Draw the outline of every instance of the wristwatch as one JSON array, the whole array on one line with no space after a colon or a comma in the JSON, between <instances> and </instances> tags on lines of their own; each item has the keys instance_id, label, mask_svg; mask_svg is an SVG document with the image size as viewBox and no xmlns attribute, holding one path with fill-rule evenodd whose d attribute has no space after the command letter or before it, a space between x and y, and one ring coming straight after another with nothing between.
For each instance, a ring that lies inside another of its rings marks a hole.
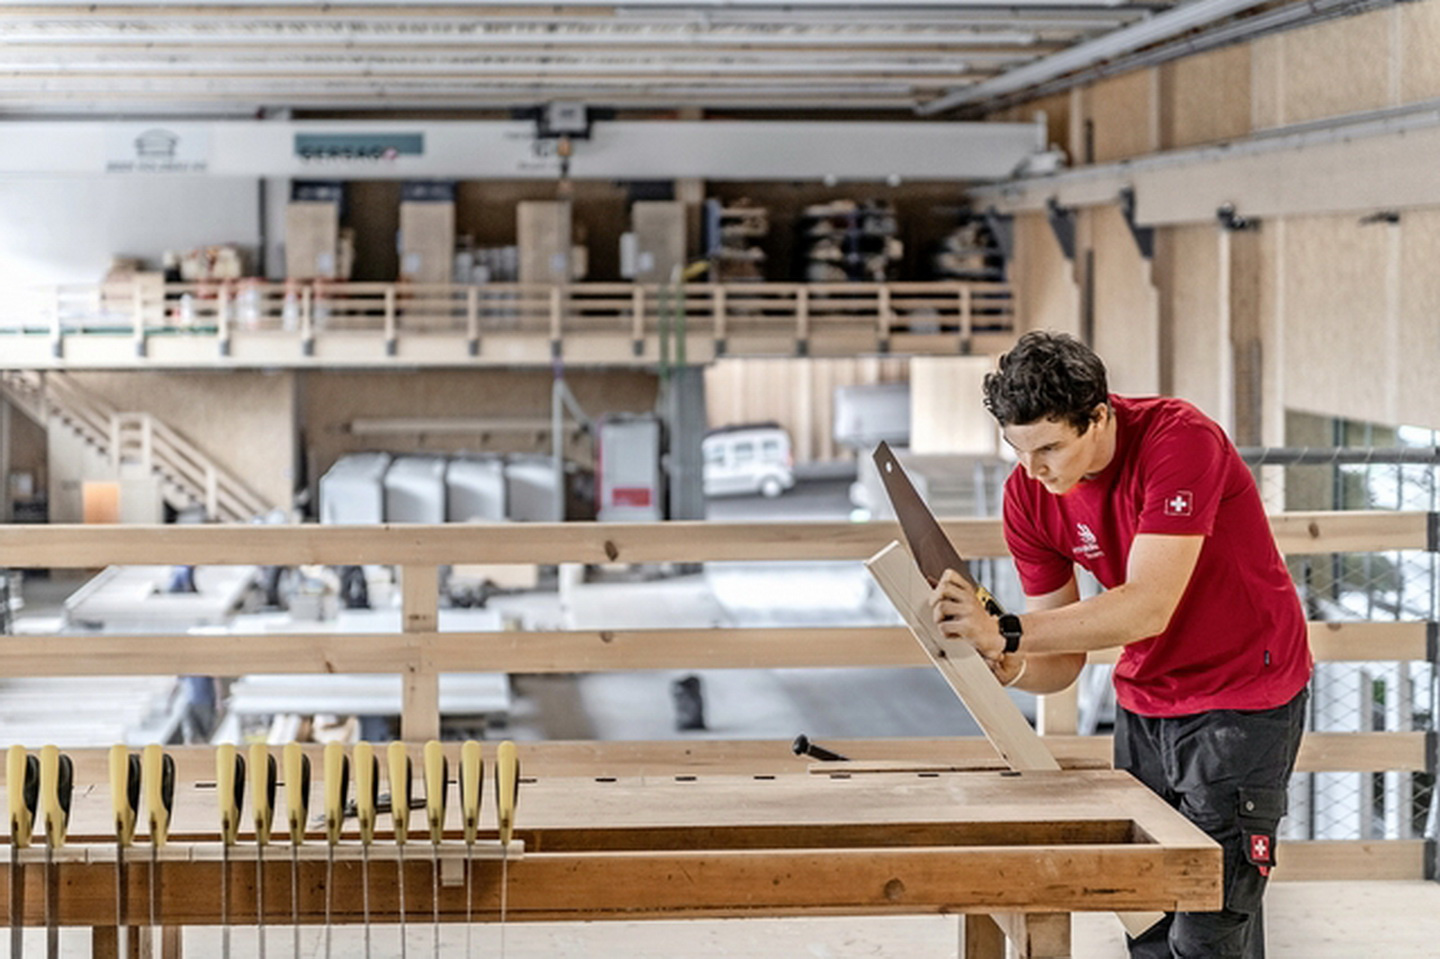
<instances>
[{"instance_id":1,"label":"wristwatch","mask_svg":"<svg viewBox=\"0 0 1440 959\"><path fill-rule=\"evenodd\" d=\"M1013 655L1018 649L1024 632L1019 615L1007 613L998 618L999 631L1005 640L1004 653Z\"/></svg>"}]
</instances>

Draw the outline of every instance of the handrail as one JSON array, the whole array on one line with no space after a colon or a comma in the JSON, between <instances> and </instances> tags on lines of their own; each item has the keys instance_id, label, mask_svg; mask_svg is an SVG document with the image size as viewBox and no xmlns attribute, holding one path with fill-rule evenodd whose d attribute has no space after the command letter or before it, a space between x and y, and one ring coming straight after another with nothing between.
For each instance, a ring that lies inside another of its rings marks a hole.
<instances>
[{"instance_id":1,"label":"handrail","mask_svg":"<svg viewBox=\"0 0 1440 959\"><path fill-rule=\"evenodd\" d=\"M545 334L591 331L640 336L657 333L665 317L661 299L673 298L673 288L659 284L600 282L565 284L431 284L315 281L267 282L245 279L194 283L131 282L47 287L32 299L41 313L34 321L59 336L95 330L130 333L144 353L145 338L160 334L224 334L299 331L367 333L392 341L401 334L459 333L473 340L488 333L520 331ZM686 284L683 288L684 309L694 333L723 339L732 328L786 332L803 341L807 326L817 332L860 328L885 339L893 328L969 338L973 331L1011 331L1014 317L1011 290L1006 283L946 280L836 283L747 282Z\"/></svg>"},{"instance_id":2,"label":"handrail","mask_svg":"<svg viewBox=\"0 0 1440 959\"><path fill-rule=\"evenodd\" d=\"M120 526L49 525L7 527L0 541L0 567L88 568L106 564L350 564L437 565L452 563L605 563L862 560L901 536L894 522L713 523L698 521L672 521L663 523L388 524L359 526L204 525ZM1426 512L1350 511L1285 513L1270 517L1282 553L1295 555L1427 548L1434 515ZM945 519L942 524L961 553L974 559L1007 555L999 519Z\"/></svg>"},{"instance_id":3,"label":"handrail","mask_svg":"<svg viewBox=\"0 0 1440 959\"><path fill-rule=\"evenodd\" d=\"M132 462L162 474L161 478L193 500L204 504L208 516L226 521L244 521L263 513L270 507L242 481L223 468L167 424L146 412L123 412L75 384L62 374L52 373L36 388L39 403L66 421L102 452L121 462Z\"/></svg>"}]
</instances>

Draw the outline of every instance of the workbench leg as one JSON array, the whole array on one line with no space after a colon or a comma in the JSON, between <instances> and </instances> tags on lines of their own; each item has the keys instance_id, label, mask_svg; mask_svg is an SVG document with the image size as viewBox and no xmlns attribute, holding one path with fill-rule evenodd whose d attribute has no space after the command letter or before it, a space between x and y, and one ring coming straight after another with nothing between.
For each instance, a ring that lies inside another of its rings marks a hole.
<instances>
[{"instance_id":1,"label":"workbench leg","mask_svg":"<svg viewBox=\"0 0 1440 959\"><path fill-rule=\"evenodd\" d=\"M1014 945L1017 959L1068 959L1071 955L1071 918L1069 913L1002 913L993 915L992 919Z\"/></svg>"},{"instance_id":2,"label":"workbench leg","mask_svg":"<svg viewBox=\"0 0 1440 959\"><path fill-rule=\"evenodd\" d=\"M1006 951L1006 939L1004 933L990 916L983 914L966 914L963 918L963 935L961 959L1005 959Z\"/></svg>"},{"instance_id":3,"label":"workbench leg","mask_svg":"<svg viewBox=\"0 0 1440 959\"><path fill-rule=\"evenodd\" d=\"M183 959L183 940L181 927L163 927L161 931L161 959Z\"/></svg>"},{"instance_id":4,"label":"workbench leg","mask_svg":"<svg viewBox=\"0 0 1440 959\"><path fill-rule=\"evenodd\" d=\"M121 956L119 927L93 927L92 932L92 959L142 959L141 945L138 927L129 927L128 931L126 951L129 954Z\"/></svg>"}]
</instances>

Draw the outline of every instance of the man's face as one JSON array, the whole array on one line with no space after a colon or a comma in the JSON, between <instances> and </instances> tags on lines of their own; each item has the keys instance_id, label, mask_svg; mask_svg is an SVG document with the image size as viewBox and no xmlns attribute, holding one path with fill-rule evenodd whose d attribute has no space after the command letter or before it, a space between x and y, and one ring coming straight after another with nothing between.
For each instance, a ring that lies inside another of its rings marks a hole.
<instances>
[{"instance_id":1,"label":"man's face","mask_svg":"<svg viewBox=\"0 0 1440 959\"><path fill-rule=\"evenodd\" d=\"M1042 484L1051 494L1064 495L1089 475L1099 472L1107 463L1114 449L1106 441L1105 425L1109 422L1109 407L1102 406L1097 409L1089 427L1083 434L1067 421L1050 419L1024 424L1005 425L1001 430L1005 440L1016 452L1021 465L1029 476Z\"/></svg>"}]
</instances>

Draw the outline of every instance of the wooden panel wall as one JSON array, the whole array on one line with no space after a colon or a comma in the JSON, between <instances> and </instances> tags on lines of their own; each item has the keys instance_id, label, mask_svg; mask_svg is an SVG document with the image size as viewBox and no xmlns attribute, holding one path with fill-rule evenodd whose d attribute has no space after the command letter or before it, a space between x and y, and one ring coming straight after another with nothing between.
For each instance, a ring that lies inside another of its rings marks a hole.
<instances>
[{"instance_id":1,"label":"wooden panel wall","mask_svg":"<svg viewBox=\"0 0 1440 959\"><path fill-rule=\"evenodd\" d=\"M1018 215L1015 220L1015 253L1010 266L1010 279L1017 294L1017 324L1020 330L1047 329L1073 333L1079 332L1080 296L1073 264L1065 258L1044 214Z\"/></svg>"},{"instance_id":2,"label":"wooden panel wall","mask_svg":"<svg viewBox=\"0 0 1440 959\"><path fill-rule=\"evenodd\" d=\"M343 453L370 450L397 452L551 452L550 422L553 375L547 370L426 371L422 372L372 373L322 372L308 374L303 383L300 414L309 478L312 483ZM617 412L646 412L655 408L657 380L653 373L638 371L568 370L565 380L589 417ZM385 435L355 435L348 426L355 419L488 419L498 422L494 432ZM592 456L589 440L579 440L566 449L579 460L588 462ZM501 429L501 421L529 420L537 424L534 430Z\"/></svg>"},{"instance_id":3,"label":"wooden panel wall","mask_svg":"<svg viewBox=\"0 0 1440 959\"><path fill-rule=\"evenodd\" d=\"M1440 3L1429 1L1401 5L1394 13L1397 19L1396 31L1399 35L1398 55L1400 68L1399 95L1401 102L1413 102L1440 97L1440 26Z\"/></svg>"},{"instance_id":4,"label":"wooden panel wall","mask_svg":"<svg viewBox=\"0 0 1440 959\"><path fill-rule=\"evenodd\" d=\"M1286 221L1283 277L1286 405L1300 410L1380 422L1393 422L1399 411L1390 407L1386 382L1394 373L1384 331L1387 264L1387 229L1384 225L1361 226L1353 216L1292 218Z\"/></svg>"},{"instance_id":5,"label":"wooden panel wall","mask_svg":"<svg viewBox=\"0 0 1440 959\"><path fill-rule=\"evenodd\" d=\"M1440 428L1440 391L1437 387L1436 372L1440 357L1440 250L1440 209L1405 212L1400 225L1398 331L1396 346L1398 353L1398 389L1402 423Z\"/></svg>"},{"instance_id":6,"label":"wooden panel wall","mask_svg":"<svg viewBox=\"0 0 1440 959\"><path fill-rule=\"evenodd\" d=\"M1096 207L1081 214L1088 220L1095 258L1094 315L1095 319L1093 348L1106 360L1112 389L1123 393L1144 394L1158 393L1160 384L1159 312L1158 295L1151 281L1150 264L1142 257L1118 207Z\"/></svg>"},{"instance_id":7,"label":"wooden panel wall","mask_svg":"<svg viewBox=\"0 0 1440 959\"><path fill-rule=\"evenodd\" d=\"M954 357L917 357L911 360L912 420L911 450L923 454L994 454L998 452L999 438L995 420L982 404L984 376L994 369L994 359L984 356L958 356Z\"/></svg>"},{"instance_id":8,"label":"wooden panel wall","mask_svg":"<svg viewBox=\"0 0 1440 959\"><path fill-rule=\"evenodd\" d=\"M1218 230L1213 225L1167 228L1158 249L1156 258L1164 261L1163 275L1169 279L1162 291L1170 327L1168 355L1162 358L1169 372L1168 392L1191 401L1211 416L1220 417L1225 405L1222 401L1219 352L1223 344L1220 323L1220 275Z\"/></svg>"},{"instance_id":9,"label":"wooden panel wall","mask_svg":"<svg viewBox=\"0 0 1440 959\"><path fill-rule=\"evenodd\" d=\"M907 381L909 360L901 358L860 357L841 359L767 359L727 358L707 367L705 373L708 418L711 427L770 420L776 421L789 431L796 463L820 462L849 459L853 453L836 445L833 439L833 398L835 387Z\"/></svg>"},{"instance_id":10,"label":"wooden panel wall","mask_svg":"<svg viewBox=\"0 0 1440 959\"><path fill-rule=\"evenodd\" d=\"M296 374L290 371L267 373L228 371L219 373L79 372L72 374L77 384L105 399L122 412L146 412L159 418L236 476L245 480L256 493L275 506L289 506L295 484L297 447L294 440Z\"/></svg>"},{"instance_id":11,"label":"wooden panel wall","mask_svg":"<svg viewBox=\"0 0 1440 959\"><path fill-rule=\"evenodd\" d=\"M1251 121L1251 55L1248 47L1237 45L1172 62L1160 67L1160 144L1163 149L1172 149L1235 138L1249 133Z\"/></svg>"},{"instance_id":12,"label":"wooden panel wall","mask_svg":"<svg viewBox=\"0 0 1440 959\"><path fill-rule=\"evenodd\" d=\"M1156 71L1144 69L1099 81L1085 91L1085 116L1093 126L1094 162L1105 163L1154 152L1158 145L1155 103L1157 90Z\"/></svg>"},{"instance_id":13,"label":"wooden panel wall","mask_svg":"<svg viewBox=\"0 0 1440 959\"><path fill-rule=\"evenodd\" d=\"M1394 102L1392 87L1392 33L1395 10L1340 19L1301 30L1281 34L1276 38L1280 52L1280 75L1283 80L1279 116L1280 123L1294 123L1387 106Z\"/></svg>"}]
</instances>

